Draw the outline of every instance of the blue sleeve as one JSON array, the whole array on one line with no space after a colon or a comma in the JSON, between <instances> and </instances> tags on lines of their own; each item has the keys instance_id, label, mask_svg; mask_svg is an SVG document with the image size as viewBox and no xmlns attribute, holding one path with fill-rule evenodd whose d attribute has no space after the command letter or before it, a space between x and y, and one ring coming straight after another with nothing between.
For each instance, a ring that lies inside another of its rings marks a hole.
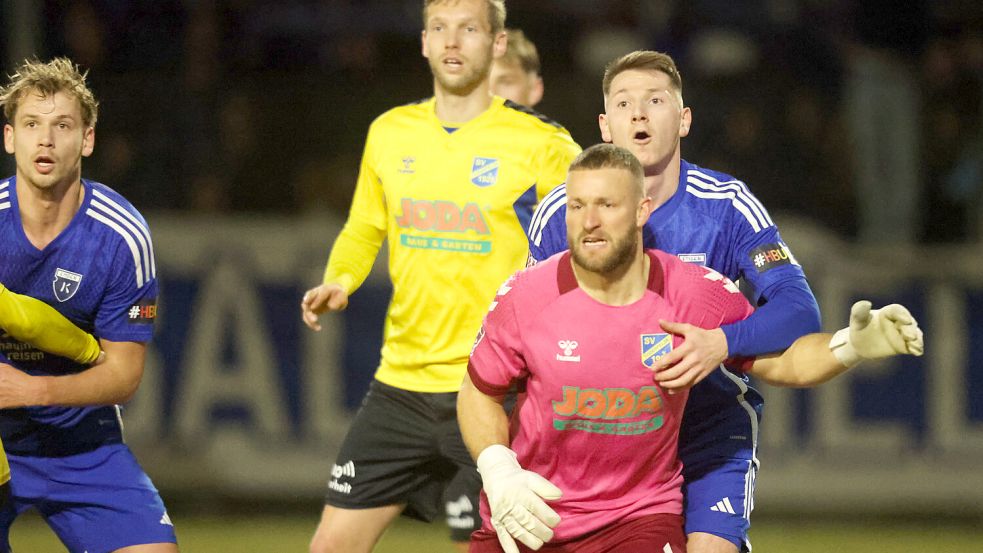
<instances>
[{"instance_id":1,"label":"blue sleeve","mask_svg":"<svg viewBox=\"0 0 983 553\"><path fill-rule=\"evenodd\" d=\"M726 337L730 356L749 357L786 349L798 338L803 335L820 331L821 325L819 308L811 289L804 278L786 279L772 288L763 296L767 301L745 320L721 327Z\"/></svg>"},{"instance_id":2,"label":"blue sleeve","mask_svg":"<svg viewBox=\"0 0 983 553\"><path fill-rule=\"evenodd\" d=\"M121 242L118 246L111 265L113 272L97 312L95 322L95 335L113 341L149 342L152 338L157 311L158 286L152 249L147 233L144 243L132 242L138 246L131 248Z\"/></svg>"},{"instance_id":3,"label":"blue sleeve","mask_svg":"<svg viewBox=\"0 0 983 553\"><path fill-rule=\"evenodd\" d=\"M545 196L533 215L530 225L528 236L530 256L536 261L542 261L557 253L568 250L568 246L565 217L566 209L565 185L561 185Z\"/></svg>"},{"instance_id":4,"label":"blue sleeve","mask_svg":"<svg viewBox=\"0 0 983 553\"><path fill-rule=\"evenodd\" d=\"M734 235L737 269L741 279L753 289L752 303L758 306L755 312L746 320L721 327L727 339L729 355L747 357L785 350L800 336L820 331L821 325L819 308L801 267L773 224L758 230L749 225L746 218L739 218Z\"/></svg>"}]
</instances>

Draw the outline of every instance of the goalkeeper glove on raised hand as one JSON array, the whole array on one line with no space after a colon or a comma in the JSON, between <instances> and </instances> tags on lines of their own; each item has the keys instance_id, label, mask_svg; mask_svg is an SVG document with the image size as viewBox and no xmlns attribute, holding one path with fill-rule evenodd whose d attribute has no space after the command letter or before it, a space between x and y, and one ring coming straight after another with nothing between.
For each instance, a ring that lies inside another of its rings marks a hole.
<instances>
[{"instance_id":1,"label":"goalkeeper glove on raised hand","mask_svg":"<svg viewBox=\"0 0 983 553\"><path fill-rule=\"evenodd\" d=\"M544 499L553 500L560 498L562 494L561 490L539 474L522 469L517 460L515 452L503 445L497 444L485 448L476 459L491 512L491 523L497 534L499 542L505 553L518 553L516 539L535 551L553 537L553 529L560 521L559 515L547 505Z\"/></svg>"},{"instance_id":2,"label":"goalkeeper glove on raised hand","mask_svg":"<svg viewBox=\"0 0 983 553\"><path fill-rule=\"evenodd\" d=\"M871 309L871 302L864 300L855 303L851 309L849 326L836 332L830 342L829 347L836 358L846 367L852 367L864 360L879 359L901 354L922 355L924 350L923 334L915 319L904 306L897 304L888 305L880 309Z\"/></svg>"}]
</instances>

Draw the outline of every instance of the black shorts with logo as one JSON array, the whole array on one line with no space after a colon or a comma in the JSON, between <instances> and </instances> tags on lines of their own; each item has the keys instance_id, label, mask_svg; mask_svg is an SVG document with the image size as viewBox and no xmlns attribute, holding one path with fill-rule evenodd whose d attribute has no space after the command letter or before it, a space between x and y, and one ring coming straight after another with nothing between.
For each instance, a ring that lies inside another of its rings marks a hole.
<instances>
[{"instance_id":1,"label":"black shorts with logo","mask_svg":"<svg viewBox=\"0 0 983 553\"><path fill-rule=\"evenodd\" d=\"M326 503L339 508L361 509L406 503L404 515L428 522L433 521L443 510L454 541L468 541L470 534L481 526L478 505L481 481L474 462L463 443L456 417L457 393L426 393L403 390L373 380L343 442L329 480Z\"/></svg>"}]
</instances>

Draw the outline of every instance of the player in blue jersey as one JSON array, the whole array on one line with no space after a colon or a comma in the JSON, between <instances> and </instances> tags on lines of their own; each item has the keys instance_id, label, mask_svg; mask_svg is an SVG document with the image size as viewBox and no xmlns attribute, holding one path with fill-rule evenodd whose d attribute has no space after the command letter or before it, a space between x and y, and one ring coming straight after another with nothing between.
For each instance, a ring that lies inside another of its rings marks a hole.
<instances>
[{"instance_id":1,"label":"player in blue jersey","mask_svg":"<svg viewBox=\"0 0 983 553\"><path fill-rule=\"evenodd\" d=\"M11 467L11 503L0 512L0 551L9 551L9 529L17 514L35 507L72 553L176 553L177 547L173 526L156 489L123 441L119 404L133 397L142 377L147 343L152 337L158 291L151 238L146 222L127 200L105 185L81 179L81 158L93 153L98 104L85 83L85 76L70 60L59 58L46 63L31 60L20 67L0 93L5 117L4 146L15 157L16 175L0 182L0 280L12 291L45 301L83 329L99 337L107 360L92 367L41 351L10 336L0 337L0 431Z\"/></svg>"},{"instance_id":2,"label":"player in blue jersey","mask_svg":"<svg viewBox=\"0 0 983 553\"><path fill-rule=\"evenodd\" d=\"M747 537L758 461L756 455L762 399L745 378L720 367L728 357L750 356L785 350L797 337L820 330L819 308L803 272L766 211L743 182L731 176L691 164L681 158L680 142L689 132L693 113L683 103L681 77L670 56L652 51L636 51L610 62L603 78L605 113L598 117L602 138L634 153L644 166L646 190L656 206L644 229L644 246L676 254L682 259L710 267L734 281L739 279L751 286L757 310L749 319L710 331L667 322L666 330L686 337L682 346L664 357L656 367L657 380L667 388L696 385L690 395L680 435L680 457L684 464L686 529L690 553L719 553L751 550ZM530 263L568 248L565 223L566 189L560 185L543 199L530 225Z\"/></svg>"}]
</instances>

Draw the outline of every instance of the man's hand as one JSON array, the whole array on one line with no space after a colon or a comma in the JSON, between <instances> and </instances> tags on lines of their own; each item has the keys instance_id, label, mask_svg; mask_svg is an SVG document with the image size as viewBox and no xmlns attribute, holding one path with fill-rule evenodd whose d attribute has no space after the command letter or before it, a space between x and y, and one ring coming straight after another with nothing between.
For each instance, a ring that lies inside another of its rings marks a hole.
<instances>
[{"instance_id":1,"label":"man's hand","mask_svg":"<svg viewBox=\"0 0 983 553\"><path fill-rule=\"evenodd\" d=\"M345 309L348 304L348 293L337 283L325 283L311 289L304 294L301 302L302 320L309 328L319 332L322 328L318 321L318 315L327 311L337 311Z\"/></svg>"},{"instance_id":2,"label":"man's hand","mask_svg":"<svg viewBox=\"0 0 983 553\"><path fill-rule=\"evenodd\" d=\"M659 320L663 330L684 338L682 344L653 364L654 380L666 390L684 389L695 385L720 366L727 357L728 351L726 337L720 328L709 330L684 323L679 323Z\"/></svg>"},{"instance_id":3,"label":"man's hand","mask_svg":"<svg viewBox=\"0 0 983 553\"><path fill-rule=\"evenodd\" d=\"M0 408L12 408L29 406L42 405L43 388L41 378L32 376L5 363L0 363Z\"/></svg>"},{"instance_id":4,"label":"man's hand","mask_svg":"<svg viewBox=\"0 0 983 553\"><path fill-rule=\"evenodd\" d=\"M849 326L836 332L830 342L830 350L844 366L851 367L866 359L879 359L901 354L922 355L924 351L923 334L915 319L903 305L891 304L880 309L871 310L871 302L863 300L855 303L851 309Z\"/></svg>"},{"instance_id":5,"label":"man's hand","mask_svg":"<svg viewBox=\"0 0 983 553\"><path fill-rule=\"evenodd\" d=\"M478 457L477 463L491 511L491 522L505 553L519 553L514 539L518 540L535 551L553 537L553 529L560 521L559 515L547 505L544 499L553 500L560 498L562 491L546 479L534 472L525 470L518 463L514 452L503 445L496 444L485 448Z\"/></svg>"}]
</instances>

